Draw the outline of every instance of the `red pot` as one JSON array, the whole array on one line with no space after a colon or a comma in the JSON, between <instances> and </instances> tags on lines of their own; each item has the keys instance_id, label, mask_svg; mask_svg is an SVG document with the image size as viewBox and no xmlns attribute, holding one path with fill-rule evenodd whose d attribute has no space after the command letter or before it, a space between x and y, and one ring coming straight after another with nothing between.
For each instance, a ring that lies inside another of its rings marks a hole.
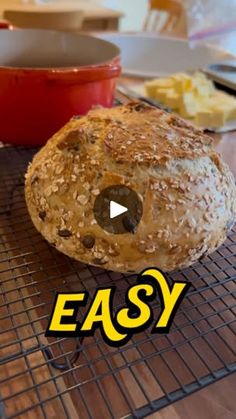
<instances>
[{"instance_id":1,"label":"red pot","mask_svg":"<svg viewBox=\"0 0 236 419\"><path fill-rule=\"evenodd\" d=\"M0 20L0 29L12 29L12 27L10 23L8 21L4 20Z\"/></svg>"},{"instance_id":2,"label":"red pot","mask_svg":"<svg viewBox=\"0 0 236 419\"><path fill-rule=\"evenodd\" d=\"M106 41L83 35L41 30L16 30L12 31L2 30L0 34L0 141L15 144L31 146L43 144L69 120L72 116L85 114L95 105L101 105L105 107L111 107L113 102L116 81L121 72L120 59L120 51L116 46Z\"/></svg>"}]
</instances>

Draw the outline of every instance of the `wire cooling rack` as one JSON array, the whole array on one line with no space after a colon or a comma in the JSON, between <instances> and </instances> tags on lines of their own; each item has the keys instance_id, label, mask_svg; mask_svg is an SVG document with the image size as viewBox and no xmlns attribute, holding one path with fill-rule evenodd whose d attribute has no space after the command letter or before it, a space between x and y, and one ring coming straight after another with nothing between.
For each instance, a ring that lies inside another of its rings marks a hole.
<instances>
[{"instance_id":1,"label":"wire cooling rack","mask_svg":"<svg viewBox=\"0 0 236 419\"><path fill-rule=\"evenodd\" d=\"M75 292L87 289L92 297L97 287L112 284L118 286L114 310L124 304L124 297L127 287L135 281L136 276L114 273L80 264L64 256L47 244L33 226L27 212L24 197L24 175L27 166L36 150L10 147L0 148L0 339L0 417L5 418L70 418L142 418L236 371L236 228L229 236L224 246L215 253L192 267L169 275L170 280L190 280L193 284L178 311L168 335L151 335L148 330L134 336L130 342L121 348L111 348L104 343L98 331L91 337L83 339L45 338L44 334L47 326L56 292ZM157 318L160 308L157 303L153 303L153 309Z\"/></svg>"}]
</instances>

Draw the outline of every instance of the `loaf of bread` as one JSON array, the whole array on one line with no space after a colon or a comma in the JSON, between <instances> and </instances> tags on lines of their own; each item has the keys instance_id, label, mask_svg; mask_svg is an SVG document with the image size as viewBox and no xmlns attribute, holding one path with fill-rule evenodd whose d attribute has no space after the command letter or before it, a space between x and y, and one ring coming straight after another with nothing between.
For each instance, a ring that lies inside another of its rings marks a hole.
<instances>
[{"instance_id":1,"label":"loaf of bread","mask_svg":"<svg viewBox=\"0 0 236 419\"><path fill-rule=\"evenodd\" d=\"M46 146L37 153L29 167L26 176L25 196L30 215L37 230L61 252L82 262L121 272L139 272L147 267L157 267L164 271L168 271L188 266L218 248L224 241L235 220L236 212L236 190L233 176L227 166L213 149L212 140L201 131L182 119L152 107L138 103L132 103L111 109L93 109L87 116L73 119L47 142ZM113 185L125 185L137 192L143 202L143 215L135 233L111 234L103 230L96 222L93 211L95 199L102 190Z\"/></svg>"}]
</instances>

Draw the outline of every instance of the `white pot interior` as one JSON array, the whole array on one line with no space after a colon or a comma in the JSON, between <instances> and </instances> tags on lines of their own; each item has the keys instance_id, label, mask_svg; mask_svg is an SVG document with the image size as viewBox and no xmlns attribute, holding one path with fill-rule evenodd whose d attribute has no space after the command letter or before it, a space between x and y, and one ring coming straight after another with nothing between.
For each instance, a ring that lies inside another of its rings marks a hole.
<instances>
[{"instance_id":1,"label":"white pot interior","mask_svg":"<svg viewBox=\"0 0 236 419\"><path fill-rule=\"evenodd\" d=\"M119 56L120 52L119 48L111 43L100 39L83 35L44 30L0 30L0 67L40 68L75 67L81 66L94 65L107 62Z\"/></svg>"}]
</instances>

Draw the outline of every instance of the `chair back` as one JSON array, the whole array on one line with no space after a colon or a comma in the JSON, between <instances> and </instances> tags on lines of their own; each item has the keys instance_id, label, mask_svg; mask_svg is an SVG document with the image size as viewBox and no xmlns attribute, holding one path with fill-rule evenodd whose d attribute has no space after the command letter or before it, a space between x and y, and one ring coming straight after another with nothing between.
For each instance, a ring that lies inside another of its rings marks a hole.
<instances>
[{"instance_id":1,"label":"chair back","mask_svg":"<svg viewBox=\"0 0 236 419\"><path fill-rule=\"evenodd\" d=\"M160 10L165 11L169 13L173 13L177 14L182 12L183 7L180 1L174 0L149 0L149 9L152 10Z\"/></svg>"},{"instance_id":2,"label":"chair back","mask_svg":"<svg viewBox=\"0 0 236 419\"><path fill-rule=\"evenodd\" d=\"M179 0L149 0L149 8L148 13L145 20L143 29L146 31L155 31L159 28L159 31L171 31L182 17L184 13L184 8ZM163 14L159 12L166 12L167 16L166 21L163 20ZM161 19L164 22L161 26Z\"/></svg>"}]
</instances>

